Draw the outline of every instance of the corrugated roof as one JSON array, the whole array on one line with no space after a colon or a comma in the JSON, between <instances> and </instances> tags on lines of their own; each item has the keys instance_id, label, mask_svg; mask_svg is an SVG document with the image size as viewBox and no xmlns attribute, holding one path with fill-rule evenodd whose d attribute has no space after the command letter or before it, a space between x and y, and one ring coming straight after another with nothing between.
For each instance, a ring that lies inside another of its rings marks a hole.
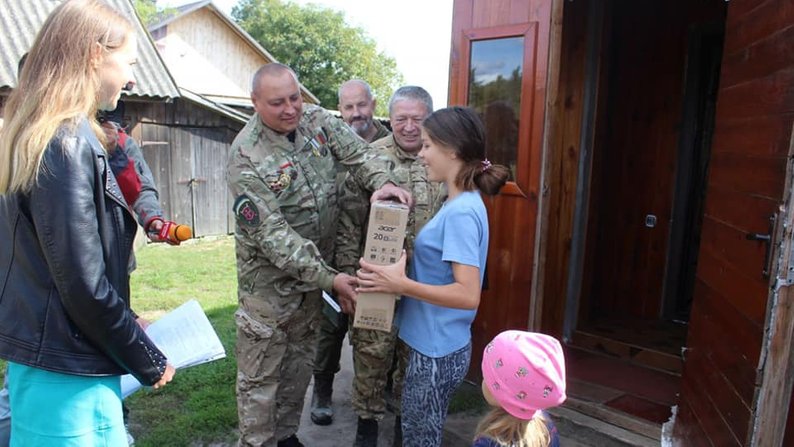
<instances>
[{"instance_id":1,"label":"corrugated roof","mask_svg":"<svg viewBox=\"0 0 794 447\"><path fill-rule=\"evenodd\" d=\"M22 55L27 52L34 40L38 31L49 14L63 0L0 0L0 27L3 31L0 35L0 88L12 88L16 85L17 65ZM169 98L179 97L179 90L160 57L148 33L136 15L130 0L104 0L132 20L135 26L138 40L138 63L133 68L137 83L130 97Z\"/></svg>"},{"instance_id":2,"label":"corrugated roof","mask_svg":"<svg viewBox=\"0 0 794 447\"><path fill-rule=\"evenodd\" d=\"M213 101L205 96L192 92L184 88L180 88L183 100L187 100L209 109L217 113L225 116L242 124L246 124L250 119L251 115L239 111L221 103Z\"/></svg>"},{"instance_id":3,"label":"corrugated roof","mask_svg":"<svg viewBox=\"0 0 794 447\"><path fill-rule=\"evenodd\" d=\"M231 18L222 11L210 0L203 0L181 6L176 8L176 12L165 16L157 23L149 27L149 31L153 32L166 26L171 23L196 11L206 7L217 16L234 32L256 52L262 56L268 63L273 62L280 62L271 54L257 41ZM320 100L302 84L300 86L303 97L308 102L320 105Z\"/></svg>"}]
</instances>

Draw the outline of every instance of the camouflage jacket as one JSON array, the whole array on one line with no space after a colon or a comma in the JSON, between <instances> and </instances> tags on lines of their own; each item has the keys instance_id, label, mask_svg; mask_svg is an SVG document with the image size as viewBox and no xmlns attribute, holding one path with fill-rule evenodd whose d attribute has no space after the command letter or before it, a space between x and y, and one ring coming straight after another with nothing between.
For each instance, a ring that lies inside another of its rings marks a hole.
<instances>
[{"instance_id":1,"label":"camouflage jacket","mask_svg":"<svg viewBox=\"0 0 794 447\"><path fill-rule=\"evenodd\" d=\"M233 211L236 219L236 248L239 294L275 293L282 295L312 291L319 288L330 291L337 271L330 267L339 212L336 177L340 170L349 169L352 176L369 190L374 190L388 181L397 182L387 171L387 161L358 137L348 126L319 107L306 105L292 143L287 135L268 129L255 114L236 137L230 151L227 167L227 180L234 199Z\"/></svg>"},{"instance_id":2,"label":"camouflage jacket","mask_svg":"<svg viewBox=\"0 0 794 447\"><path fill-rule=\"evenodd\" d=\"M379 121L377 119L373 119L373 124L377 130L377 131L372 141L372 144L382 139L391 135L391 131L384 125Z\"/></svg>"},{"instance_id":3,"label":"camouflage jacket","mask_svg":"<svg viewBox=\"0 0 794 447\"><path fill-rule=\"evenodd\" d=\"M416 236L424 225L430 220L443 203L447 195L446 190L441 183L428 181L424 163L414 155L405 152L397 144L392 135L371 143L372 147L378 150L390 160L391 168L398 185L410 191L414 198L415 204L409 215L405 242L409 260L411 255ZM355 272L365 244L364 233L368 222L369 204L369 195L355 178L348 175L340 193L340 204L341 212L336 239L336 251L333 263L339 270L349 274Z\"/></svg>"}]
</instances>

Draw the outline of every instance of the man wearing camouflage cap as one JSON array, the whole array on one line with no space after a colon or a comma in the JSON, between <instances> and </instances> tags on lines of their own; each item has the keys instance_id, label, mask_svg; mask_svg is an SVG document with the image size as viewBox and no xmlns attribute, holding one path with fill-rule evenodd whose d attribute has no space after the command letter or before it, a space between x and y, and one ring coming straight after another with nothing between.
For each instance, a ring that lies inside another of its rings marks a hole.
<instances>
[{"instance_id":1,"label":"man wearing camouflage cap","mask_svg":"<svg viewBox=\"0 0 794 447\"><path fill-rule=\"evenodd\" d=\"M416 235L442 205L446 194L441 184L428 181L424 163L416 156L422 147L421 132L422 121L433 112L432 98L424 88L414 86L404 86L395 91L389 103L389 112L393 134L372 143L373 147L389 158L392 171L397 178L399 185L411 191L415 204L409 215L406 233L406 248L410 257ZM378 422L383 418L386 408L385 393L388 375L391 369L397 343L397 330L394 326L391 332L356 328L351 329L355 375L353 384L352 403L358 419L355 447L373 447L377 446ZM342 208L337 236L335 262L340 271L354 274L363 251L365 240L363 230L366 226L370 201L367 192L354 177L348 176L341 193L340 203ZM401 392L402 364L396 366L392 392L399 406ZM402 446L399 412L397 407L398 416L395 425L395 446Z\"/></svg>"},{"instance_id":2,"label":"man wearing camouflage cap","mask_svg":"<svg viewBox=\"0 0 794 447\"><path fill-rule=\"evenodd\" d=\"M296 437L306 389L311 376L317 327L321 305L321 290L333 291L345 312L353 312L356 280L348 274L340 273L329 266L333 252L338 213L336 179L339 168L345 168L369 190L381 189L372 194L376 199L394 196L406 203L412 201L408 192L396 187L384 161L343 123L319 107L303 106L299 83L294 72L285 65L273 63L262 66L256 73L252 85L252 100L256 113L235 139L231 148L227 168L228 181L234 203L239 308L235 314L238 335L236 349L238 365L237 388L240 446L303 446Z\"/></svg>"}]
</instances>

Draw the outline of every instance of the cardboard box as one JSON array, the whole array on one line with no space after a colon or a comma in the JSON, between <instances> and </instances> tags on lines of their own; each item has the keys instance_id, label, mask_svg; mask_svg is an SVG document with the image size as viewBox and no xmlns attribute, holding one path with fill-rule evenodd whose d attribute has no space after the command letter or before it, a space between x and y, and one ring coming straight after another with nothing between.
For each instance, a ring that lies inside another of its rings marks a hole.
<instances>
[{"instance_id":1,"label":"cardboard box","mask_svg":"<svg viewBox=\"0 0 794 447\"><path fill-rule=\"evenodd\" d=\"M387 201L378 201L371 206L364 250L362 257L368 262L380 265L388 265L396 263L400 258L403 248L409 210L407 206L399 203ZM390 332L394 315L395 302L399 297L393 294L377 293L360 293L357 300L353 326L357 328L372 329Z\"/></svg>"}]
</instances>

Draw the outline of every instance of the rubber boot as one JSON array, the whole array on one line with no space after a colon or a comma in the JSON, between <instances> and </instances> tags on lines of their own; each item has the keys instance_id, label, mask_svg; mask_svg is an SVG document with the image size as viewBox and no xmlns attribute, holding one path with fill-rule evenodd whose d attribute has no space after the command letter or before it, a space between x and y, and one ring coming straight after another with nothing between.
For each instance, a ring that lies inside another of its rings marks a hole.
<instances>
[{"instance_id":1,"label":"rubber boot","mask_svg":"<svg viewBox=\"0 0 794 447\"><path fill-rule=\"evenodd\" d=\"M402 447L403 443L402 442L402 436L401 417L396 415L394 425L394 435L393 440L392 447Z\"/></svg>"},{"instance_id":2,"label":"rubber boot","mask_svg":"<svg viewBox=\"0 0 794 447\"><path fill-rule=\"evenodd\" d=\"M305 447L298 439L296 435L294 433L293 435L285 439L278 441L277 446L278 447Z\"/></svg>"},{"instance_id":3,"label":"rubber boot","mask_svg":"<svg viewBox=\"0 0 794 447\"><path fill-rule=\"evenodd\" d=\"M330 425L333 421L332 395L333 385L333 375L315 375L311 409L311 420L317 425Z\"/></svg>"},{"instance_id":4,"label":"rubber boot","mask_svg":"<svg viewBox=\"0 0 794 447\"><path fill-rule=\"evenodd\" d=\"M378 433L378 421L373 419L363 419L359 417L354 447L377 447Z\"/></svg>"}]
</instances>

